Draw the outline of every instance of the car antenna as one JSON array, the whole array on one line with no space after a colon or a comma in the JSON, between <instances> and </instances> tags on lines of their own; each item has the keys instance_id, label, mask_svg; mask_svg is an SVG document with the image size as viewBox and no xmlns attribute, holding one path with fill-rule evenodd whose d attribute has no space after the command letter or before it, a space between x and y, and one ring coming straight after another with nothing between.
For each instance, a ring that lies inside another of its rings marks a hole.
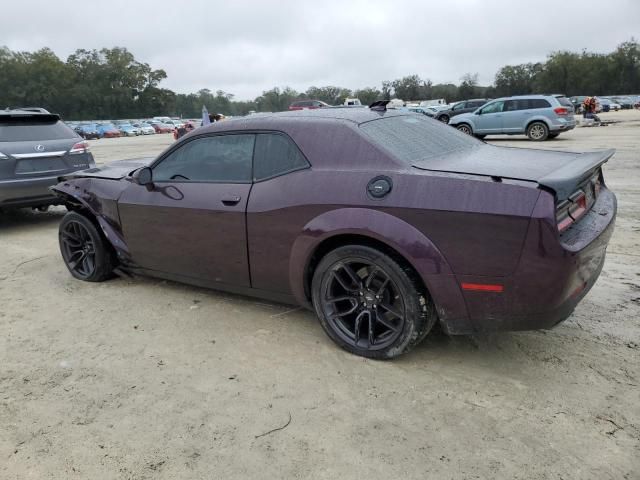
<instances>
[{"instance_id":1,"label":"car antenna","mask_svg":"<svg viewBox=\"0 0 640 480\"><path fill-rule=\"evenodd\" d=\"M386 111L387 109L387 104L390 103L390 100L379 100L381 101L376 101L369 105L370 110L381 111Z\"/></svg>"}]
</instances>

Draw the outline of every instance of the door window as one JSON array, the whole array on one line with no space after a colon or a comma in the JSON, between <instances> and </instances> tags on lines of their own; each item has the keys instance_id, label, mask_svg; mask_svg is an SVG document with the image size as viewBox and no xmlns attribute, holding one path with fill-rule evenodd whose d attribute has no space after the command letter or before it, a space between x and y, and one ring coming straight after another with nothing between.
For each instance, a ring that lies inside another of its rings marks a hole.
<instances>
[{"instance_id":1,"label":"door window","mask_svg":"<svg viewBox=\"0 0 640 480\"><path fill-rule=\"evenodd\" d=\"M256 139L254 163L254 180L258 181L284 174L296 170L309 167L309 165L307 161L293 141L285 135L272 133L274 134L259 134Z\"/></svg>"},{"instance_id":2,"label":"door window","mask_svg":"<svg viewBox=\"0 0 640 480\"><path fill-rule=\"evenodd\" d=\"M459 103L454 105L452 109L453 110L455 111L460 110L466 107L466 103L465 102L461 102Z\"/></svg>"},{"instance_id":3,"label":"door window","mask_svg":"<svg viewBox=\"0 0 640 480\"><path fill-rule=\"evenodd\" d=\"M153 167L153 179L158 182L169 181L181 181L227 183L251 183L252 159L255 138L254 134L229 134L195 139L182 145L172 152Z\"/></svg>"},{"instance_id":4,"label":"door window","mask_svg":"<svg viewBox=\"0 0 640 480\"><path fill-rule=\"evenodd\" d=\"M503 111L504 102L502 101L496 101L484 107L481 111L482 114L498 113Z\"/></svg>"}]
</instances>

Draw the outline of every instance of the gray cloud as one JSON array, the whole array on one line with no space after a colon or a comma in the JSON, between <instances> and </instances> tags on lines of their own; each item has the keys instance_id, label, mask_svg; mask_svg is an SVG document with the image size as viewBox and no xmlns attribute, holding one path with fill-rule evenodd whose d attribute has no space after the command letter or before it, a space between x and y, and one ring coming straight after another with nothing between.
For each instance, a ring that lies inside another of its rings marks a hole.
<instances>
[{"instance_id":1,"label":"gray cloud","mask_svg":"<svg viewBox=\"0 0 640 480\"><path fill-rule=\"evenodd\" d=\"M478 73L482 84L491 84L497 69L506 64L543 60L550 51L561 50L608 52L632 36L640 36L640 0L614 0L606 3L582 0L524 2L491 0L404 1L364 0L351 1L325 0L312 2L301 0L261 1L237 0L233 2L197 0L184 1L111 0L107 2L68 1L44 2L23 0L3 4L1 44L15 50L34 50L48 45L63 59L77 48L127 47L140 60L167 71L168 78L162 85L179 92L195 91L201 88L231 92L241 99L249 99L276 85L304 89L310 86L335 85L347 87L379 86L382 81L416 73L435 82L457 82L465 72Z\"/></svg>"}]
</instances>

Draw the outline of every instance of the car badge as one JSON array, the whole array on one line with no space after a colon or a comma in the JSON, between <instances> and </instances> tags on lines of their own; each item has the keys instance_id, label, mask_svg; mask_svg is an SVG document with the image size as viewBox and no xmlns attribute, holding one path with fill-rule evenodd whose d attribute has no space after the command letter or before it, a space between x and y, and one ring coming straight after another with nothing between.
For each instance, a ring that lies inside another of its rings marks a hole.
<instances>
[{"instance_id":1,"label":"car badge","mask_svg":"<svg viewBox=\"0 0 640 480\"><path fill-rule=\"evenodd\" d=\"M43 152L45 150L45 146L41 144L39 144L34 147L34 149L38 152Z\"/></svg>"}]
</instances>

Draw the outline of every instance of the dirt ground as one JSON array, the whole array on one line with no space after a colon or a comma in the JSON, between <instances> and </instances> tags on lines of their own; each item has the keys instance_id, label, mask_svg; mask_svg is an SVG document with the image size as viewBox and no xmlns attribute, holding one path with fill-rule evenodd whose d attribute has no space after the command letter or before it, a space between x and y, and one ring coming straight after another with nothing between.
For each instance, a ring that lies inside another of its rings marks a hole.
<instances>
[{"instance_id":1,"label":"dirt ground","mask_svg":"<svg viewBox=\"0 0 640 480\"><path fill-rule=\"evenodd\" d=\"M640 479L640 112L621 112L602 115L623 121L607 127L580 128L536 147L575 150L617 147L618 153L606 166L604 178L619 198L619 215L605 267L597 284L567 321L551 331L455 337L434 334L413 352L392 362L371 361L342 352L325 336L311 312L153 279L118 279L95 285L74 280L67 272L58 253L56 229L64 212L60 207L45 214L23 211L0 215L0 478L171 479L175 478L454 479ZM156 154L172 141L169 135L92 141L97 162ZM490 140L496 144L532 147L523 136Z\"/></svg>"}]
</instances>

